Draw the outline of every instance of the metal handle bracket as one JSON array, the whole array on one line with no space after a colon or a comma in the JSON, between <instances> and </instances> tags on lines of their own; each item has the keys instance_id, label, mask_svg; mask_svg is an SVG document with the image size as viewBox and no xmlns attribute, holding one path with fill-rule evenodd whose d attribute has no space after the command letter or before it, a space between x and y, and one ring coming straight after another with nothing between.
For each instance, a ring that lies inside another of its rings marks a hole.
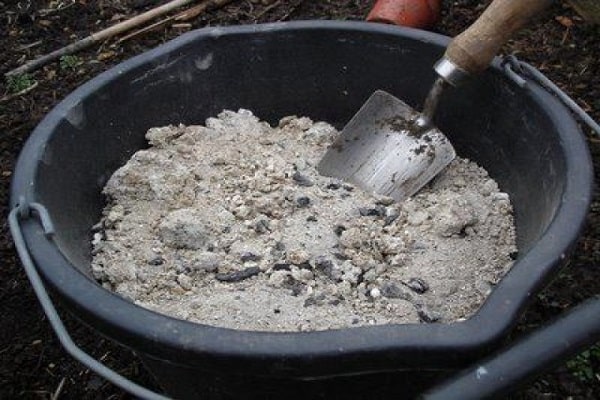
<instances>
[{"instance_id":1,"label":"metal handle bracket","mask_svg":"<svg viewBox=\"0 0 600 400\"><path fill-rule=\"evenodd\" d=\"M30 255L20 225L20 221L37 216L48 239L54 235L54 227L46 209L41 203L27 203L22 196L18 204L11 211L9 215L9 225L16 249L24 269L34 291L49 321L61 344L71 356L91 370L109 381L115 385L137 397L150 400L169 400L169 398L141 386L116 372L95 359L84 351L72 340L57 311L49 295Z\"/></svg>"},{"instance_id":2,"label":"metal handle bracket","mask_svg":"<svg viewBox=\"0 0 600 400\"><path fill-rule=\"evenodd\" d=\"M527 88L527 78L541 85L544 89L557 98L581 121L587 125L594 131L596 135L600 136L600 125L594 121L590 115L584 110L570 97L548 78L540 71L528 63L521 61L512 54L503 58L501 64L504 71L507 76L520 87Z\"/></svg>"}]
</instances>

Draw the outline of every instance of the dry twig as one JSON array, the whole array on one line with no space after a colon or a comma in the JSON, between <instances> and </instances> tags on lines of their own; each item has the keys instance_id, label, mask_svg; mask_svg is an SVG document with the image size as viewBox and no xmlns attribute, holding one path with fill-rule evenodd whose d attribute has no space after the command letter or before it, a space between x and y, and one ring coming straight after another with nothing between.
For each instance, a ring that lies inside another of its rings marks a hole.
<instances>
[{"instance_id":1,"label":"dry twig","mask_svg":"<svg viewBox=\"0 0 600 400\"><path fill-rule=\"evenodd\" d=\"M233 1L234 0L208 0L183 11L175 15L167 17L155 23L135 31L119 39L117 43L120 43L143 34L157 29L167 24L172 21L178 23L190 20L196 17L206 11L222 7Z\"/></svg>"},{"instance_id":2,"label":"dry twig","mask_svg":"<svg viewBox=\"0 0 600 400\"><path fill-rule=\"evenodd\" d=\"M51 397L51 400L58 400L59 397L63 389L64 385L66 381L66 377L63 377L60 382L58 386L54 392Z\"/></svg>"},{"instance_id":3,"label":"dry twig","mask_svg":"<svg viewBox=\"0 0 600 400\"><path fill-rule=\"evenodd\" d=\"M6 73L5 76L17 76L34 70L65 55L69 55L86 48L94 44L141 25L155 18L166 14L176 9L191 3L196 0L172 0L172 1L143 13L125 21L123 21L112 26L90 35L78 41L36 59L27 62L21 66Z\"/></svg>"},{"instance_id":4,"label":"dry twig","mask_svg":"<svg viewBox=\"0 0 600 400\"><path fill-rule=\"evenodd\" d=\"M38 86L38 82L36 81L28 87L20 91L19 92L4 96L4 97L0 98L0 103L9 101L17 97L18 97L22 96L30 92Z\"/></svg>"}]
</instances>

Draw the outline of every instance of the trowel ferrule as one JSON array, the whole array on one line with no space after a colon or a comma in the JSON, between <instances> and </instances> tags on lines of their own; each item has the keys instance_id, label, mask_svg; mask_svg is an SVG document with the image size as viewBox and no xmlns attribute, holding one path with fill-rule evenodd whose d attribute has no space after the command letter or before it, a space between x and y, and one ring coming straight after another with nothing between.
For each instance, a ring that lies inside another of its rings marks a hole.
<instances>
[{"instance_id":1,"label":"trowel ferrule","mask_svg":"<svg viewBox=\"0 0 600 400\"><path fill-rule=\"evenodd\" d=\"M458 66L446 57L443 57L439 60L438 60L434 66L434 70L436 71L439 76L449 83L454 86L458 86L471 75L463 69Z\"/></svg>"}]
</instances>

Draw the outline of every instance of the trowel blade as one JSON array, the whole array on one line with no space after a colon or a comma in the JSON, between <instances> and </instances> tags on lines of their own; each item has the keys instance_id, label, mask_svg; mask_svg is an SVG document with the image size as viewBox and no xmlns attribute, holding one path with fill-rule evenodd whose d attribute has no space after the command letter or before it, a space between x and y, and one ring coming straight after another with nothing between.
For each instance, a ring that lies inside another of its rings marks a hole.
<instances>
[{"instance_id":1,"label":"trowel blade","mask_svg":"<svg viewBox=\"0 0 600 400\"><path fill-rule=\"evenodd\" d=\"M419 129L415 123L420 114L401 100L384 91L376 91L348 123L319 163L318 168L320 174L338 178L354 184L368 192L392 197L397 201L401 201L417 192L451 162L456 156L455 150L444 134L437 128Z\"/></svg>"}]
</instances>

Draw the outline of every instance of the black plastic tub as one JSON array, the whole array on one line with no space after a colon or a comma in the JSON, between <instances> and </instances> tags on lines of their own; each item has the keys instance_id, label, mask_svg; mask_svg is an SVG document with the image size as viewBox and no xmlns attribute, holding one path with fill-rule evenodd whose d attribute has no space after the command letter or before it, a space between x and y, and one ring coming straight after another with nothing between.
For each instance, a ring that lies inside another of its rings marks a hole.
<instances>
[{"instance_id":1,"label":"black plastic tub","mask_svg":"<svg viewBox=\"0 0 600 400\"><path fill-rule=\"evenodd\" d=\"M432 33L361 22L306 22L205 29L191 32L152 51L122 63L76 90L48 114L29 139L17 163L12 188L12 205L38 203L46 209L57 233L47 238L37 218L23 218L21 226L25 242L41 275L69 310L100 333L136 351L169 395L180 398L362 398L378 398L393 394L409 397L456 369L463 368L500 347L529 301L558 271L579 234L590 203L592 175L590 157L583 136L565 106L532 81L524 89L508 79L498 64L459 90L449 90L445 94L435 121L456 147L459 154L481 163L510 195L515 208L519 251L517 262L474 317L460 323L389 325L306 333L274 333L238 331L185 322L142 309L102 288L90 275L90 229L99 219L105 201L100 191L111 174L137 150L146 146L144 135L149 127L176 123L197 124L225 109L248 108L261 118L273 122L286 115L295 114L327 121L341 128L375 89L384 89L418 108L434 80L432 65L442 53L449 39Z\"/></svg>"}]
</instances>

